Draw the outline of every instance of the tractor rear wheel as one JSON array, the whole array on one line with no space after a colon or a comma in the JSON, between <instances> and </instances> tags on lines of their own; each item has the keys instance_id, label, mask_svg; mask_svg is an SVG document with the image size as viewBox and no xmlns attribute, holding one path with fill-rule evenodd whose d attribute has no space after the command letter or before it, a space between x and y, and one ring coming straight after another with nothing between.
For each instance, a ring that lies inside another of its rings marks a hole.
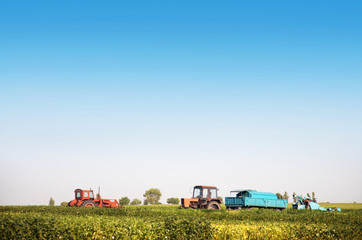
<instances>
[{"instance_id":1,"label":"tractor rear wheel","mask_svg":"<svg viewBox=\"0 0 362 240\"><path fill-rule=\"evenodd\" d=\"M80 206L85 207L96 207L96 204L91 200L87 200L83 202Z\"/></svg>"},{"instance_id":2,"label":"tractor rear wheel","mask_svg":"<svg viewBox=\"0 0 362 240\"><path fill-rule=\"evenodd\" d=\"M212 201L208 203L207 208L207 209L214 210L220 210L221 208L219 203L215 201Z\"/></svg>"}]
</instances>

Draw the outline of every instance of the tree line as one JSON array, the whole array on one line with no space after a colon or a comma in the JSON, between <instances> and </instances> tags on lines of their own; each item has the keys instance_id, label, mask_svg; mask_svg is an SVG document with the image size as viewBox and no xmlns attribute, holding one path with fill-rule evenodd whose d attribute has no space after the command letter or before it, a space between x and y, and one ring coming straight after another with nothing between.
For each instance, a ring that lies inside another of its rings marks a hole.
<instances>
[{"instance_id":1,"label":"tree line","mask_svg":"<svg viewBox=\"0 0 362 240\"><path fill-rule=\"evenodd\" d=\"M288 201L289 200L289 196L287 192L285 190L285 193L283 195L279 193L276 193L276 194L279 200L280 199L284 199ZM313 202L317 202L317 200L315 196L315 191L314 193L313 191L311 196L308 192L307 194L307 198L308 196ZM296 202L297 200L296 196L297 196L295 192L293 192L293 202Z\"/></svg>"},{"instance_id":2,"label":"tree line","mask_svg":"<svg viewBox=\"0 0 362 240\"><path fill-rule=\"evenodd\" d=\"M160 190L156 188L152 188L148 190L147 190L143 196L144 198L143 205L156 205L161 204L159 201L162 195ZM141 200L137 199L133 199L132 201L127 197L121 197L123 198L119 199L119 204L123 206L126 205L139 205L142 203ZM168 204L179 204L180 200L179 198L168 198L167 201Z\"/></svg>"}]
</instances>

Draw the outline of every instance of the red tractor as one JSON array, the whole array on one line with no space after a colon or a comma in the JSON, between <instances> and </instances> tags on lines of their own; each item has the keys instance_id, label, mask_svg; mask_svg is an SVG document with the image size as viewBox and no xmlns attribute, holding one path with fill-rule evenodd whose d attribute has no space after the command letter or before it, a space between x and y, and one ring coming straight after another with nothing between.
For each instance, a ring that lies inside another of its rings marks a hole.
<instances>
[{"instance_id":1,"label":"red tractor","mask_svg":"<svg viewBox=\"0 0 362 240\"><path fill-rule=\"evenodd\" d=\"M182 198L181 201L181 208L186 208L203 209L220 210L221 199L219 198L218 197L217 191L218 189L214 186L210 186L198 185L194 187L193 196L192 198Z\"/></svg>"},{"instance_id":2,"label":"red tractor","mask_svg":"<svg viewBox=\"0 0 362 240\"><path fill-rule=\"evenodd\" d=\"M68 206L89 207L102 207L115 208L119 208L119 204L117 200L115 199L101 199L99 198L95 199L94 196L93 190L88 190L76 189L75 192L75 199L69 202Z\"/></svg>"}]
</instances>

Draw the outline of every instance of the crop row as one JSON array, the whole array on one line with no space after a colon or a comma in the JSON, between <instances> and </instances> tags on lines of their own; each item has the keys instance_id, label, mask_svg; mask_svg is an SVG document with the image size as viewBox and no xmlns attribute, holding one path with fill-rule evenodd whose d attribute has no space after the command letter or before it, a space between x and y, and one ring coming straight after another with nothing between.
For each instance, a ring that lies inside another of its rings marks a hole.
<instances>
[{"instance_id":1,"label":"crop row","mask_svg":"<svg viewBox=\"0 0 362 240\"><path fill-rule=\"evenodd\" d=\"M302 211L291 209L281 212L269 210L213 211L205 210L179 209L169 206L147 206L131 207L120 209L88 208L45 207L28 206L30 207L0 207L0 239L141 239L280 239L361 239L362 210L347 210L341 213Z\"/></svg>"},{"instance_id":2,"label":"crop row","mask_svg":"<svg viewBox=\"0 0 362 240\"><path fill-rule=\"evenodd\" d=\"M156 219L165 218L174 215L179 217L206 218L212 221L226 221L232 223L235 221L274 222L297 222L306 224L309 223L318 223L342 225L358 225L361 221L361 217L362 209L354 210L343 210L343 212L300 211L302 210L289 209L280 212L267 209L230 211L222 210L218 211L206 210L196 211L192 209L179 209L174 206L144 206L126 207L121 209L101 208L77 208L38 206L8 206L6 207L0 207L0 214L4 213L15 212L19 214L32 213L37 213L51 216L55 215L60 216L113 216L118 218L129 217L133 217L145 219Z\"/></svg>"}]
</instances>

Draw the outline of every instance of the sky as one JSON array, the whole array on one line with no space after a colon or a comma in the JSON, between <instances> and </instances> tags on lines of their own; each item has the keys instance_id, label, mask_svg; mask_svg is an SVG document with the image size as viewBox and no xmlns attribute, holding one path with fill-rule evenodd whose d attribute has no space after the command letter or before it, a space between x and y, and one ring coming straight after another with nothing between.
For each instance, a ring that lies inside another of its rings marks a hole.
<instances>
[{"instance_id":1,"label":"sky","mask_svg":"<svg viewBox=\"0 0 362 240\"><path fill-rule=\"evenodd\" d=\"M226 197L233 189L255 189L259 191L305 195L314 191L319 202L362 202L362 3L358 1L166 1L2 1L0 7L0 205L47 205L51 197L57 204L74 199L75 188L101 190L102 197L118 199L125 196L142 200L146 189L157 188L162 192L161 203L172 197L190 197L193 185L213 185L219 187L219 195Z\"/></svg>"}]
</instances>

